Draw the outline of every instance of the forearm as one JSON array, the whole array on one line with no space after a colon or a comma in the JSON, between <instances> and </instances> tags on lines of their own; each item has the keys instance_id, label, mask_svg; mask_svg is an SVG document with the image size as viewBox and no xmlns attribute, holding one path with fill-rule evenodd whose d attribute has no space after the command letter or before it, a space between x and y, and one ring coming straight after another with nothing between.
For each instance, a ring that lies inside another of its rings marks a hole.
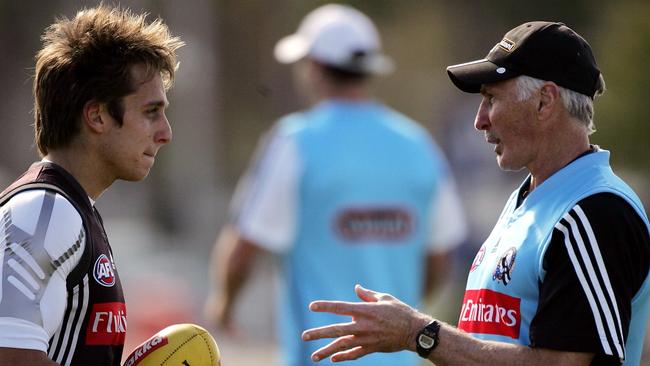
<instances>
[{"instance_id":1,"label":"forearm","mask_svg":"<svg viewBox=\"0 0 650 366\"><path fill-rule=\"evenodd\" d=\"M224 270L220 276L219 282L220 280L221 295L224 301L229 305L233 303L239 296L249 279L252 271L252 258L243 261L240 257L227 262L223 266Z\"/></svg>"},{"instance_id":2,"label":"forearm","mask_svg":"<svg viewBox=\"0 0 650 366\"><path fill-rule=\"evenodd\" d=\"M407 350L416 352L416 341L420 332L434 319L418 311L389 294L372 291L357 285L354 290L362 301L358 303L337 301L315 301L310 304L310 310L353 317L353 322L333 324L306 330L301 337L306 341L328 338L337 338L312 354L312 361L318 361L330 356L333 362L353 360L375 352L393 352ZM479 340L450 325L440 322L441 326L438 335L438 344L429 355L429 360L440 366L471 365L528 366L568 366L589 365L594 354L557 351L503 343Z\"/></svg>"},{"instance_id":3,"label":"forearm","mask_svg":"<svg viewBox=\"0 0 650 366\"><path fill-rule=\"evenodd\" d=\"M226 228L222 234L217 245L222 247L218 254L217 262L216 279L220 289L222 299L229 307L236 300L249 278L253 268L253 264L258 251L257 247L244 239L232 228Z\"/></svg>"},{"instance_id":4,"label":"forearm","mask_svg":"<svg viewBox=\"0 0 650 366\"><path fill-rule=\"evenodd\" d=\"M479 340L460 330L447 324L442 324L439 336L439 345L430 355L429 360L439 366L451 366L462 365L466 366L481 365L516 366L523 365L532 366L589 365L593 356L592 354L582 353L564 352L499 342ZM412 346L415 352L415 341Z\"/></svg>"},{"instance_id":5,"label":"forearm","mask_svg":"<svg viewBox=\"0 0 650 366\"><path fill-rule=\"evenodd\" d=\"M48 358L44 352L35 350L11 348L4 348L0 347L0 365L25 366L59 366L58 364Z\"/></svg>"}]
</instances>

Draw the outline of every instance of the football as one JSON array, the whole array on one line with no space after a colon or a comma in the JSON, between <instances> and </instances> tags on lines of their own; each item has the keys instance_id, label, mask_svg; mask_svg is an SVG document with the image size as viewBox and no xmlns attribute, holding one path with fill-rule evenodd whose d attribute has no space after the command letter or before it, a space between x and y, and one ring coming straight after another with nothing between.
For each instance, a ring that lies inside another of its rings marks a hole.
<instances>
[{"instance_id":1,"label":"football","mask_svg":"<svg viewBox=\"0 0 650 366\"><path fill-rule=\"evenodd\" d=\"M176 324L167 327L160 331L134 349L125 361L124 366L213 366L220 366L220 353L215 340L204 328L194 324Z\"/></svg>"}]
</instances>

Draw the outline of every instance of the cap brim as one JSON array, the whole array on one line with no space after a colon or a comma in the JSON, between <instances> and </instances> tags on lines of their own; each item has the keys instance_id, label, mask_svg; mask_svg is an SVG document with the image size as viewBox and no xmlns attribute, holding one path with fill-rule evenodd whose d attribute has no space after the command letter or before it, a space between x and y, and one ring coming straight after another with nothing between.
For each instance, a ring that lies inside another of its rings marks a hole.
<instances>
[{"instance_id":1,"label":"cap brim","mask_svg":"<svg viewBox=\"0 0 650 366\"><path fill-rule=\"evenodd\" d=\"M510 79L522 75L513 70L497 65L486 59L479 60L447 67L447 73L454 85L464 92L473 93L479 93L483 84L491 83Z\"/></svg>"},{"instance_id":2,"label":"cap brim","mask_svg":"<svg viewBox=\"0 0 650 366\"><path fill-rule=\"evenodd\" d=\"M314 55L309 56L310 50L310 46L308 41L298 34L292 34L281 39L276 45L274 49L274 55L277 61L281 63L288 64L294 63L306 57L312 57L316 60L332 66L351 71L382 75L389 74L394 71L394 63L391 58L385 55L378 53L370 55L362 62L355 64L343 64Z\"/></svg>"},{"instance_id":3,"label":"cap brim","mask_svg":"<svg viewBox=\"0 0 650 366\"><path fill-rule=\"evenodd\" d=\"M309 51L309 44L304 38L297 34L292 34L281 39L276 45L274 49L274 54L277 61L286 64L293 63L305 57Z\"/></svg>"}]
</instances>

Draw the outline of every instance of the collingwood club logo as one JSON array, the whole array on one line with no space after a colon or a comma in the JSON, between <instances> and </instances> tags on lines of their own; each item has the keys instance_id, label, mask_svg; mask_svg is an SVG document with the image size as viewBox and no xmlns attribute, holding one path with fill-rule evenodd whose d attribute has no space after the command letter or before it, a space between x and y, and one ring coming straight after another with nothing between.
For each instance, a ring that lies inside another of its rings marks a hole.
<instances>
[{"instance_id":1,"label":"collingwood club logo","mask_svg":"<svg viewBox=\"0 0 650 366\"><path fill-rule=\"evenodd\" d=\"M504 285L508 285L511 280L511 275L514 270L517 251L516 247L512 247L505 252L499 259L493 276L493 280L497 281L501 281Z\"/></svg>"}]
</instances>

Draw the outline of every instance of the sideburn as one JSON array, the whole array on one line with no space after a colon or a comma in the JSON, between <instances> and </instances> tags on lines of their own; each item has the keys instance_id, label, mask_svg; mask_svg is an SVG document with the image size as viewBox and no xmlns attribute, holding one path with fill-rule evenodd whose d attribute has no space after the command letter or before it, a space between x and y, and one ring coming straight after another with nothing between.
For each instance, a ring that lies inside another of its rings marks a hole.
<instances>
[{"instance_id":1,"label":"sideburn","mask_svg":"<svg viewBox=\"0 0 650 366\"><path fill-rule=\"evenodd\" d=\"M107 110L110 116L117 121L117 122L121 127L123 123L124 107L123 98L117 98L112 100L107 103Z\"/></svg>"}]
</instances>

